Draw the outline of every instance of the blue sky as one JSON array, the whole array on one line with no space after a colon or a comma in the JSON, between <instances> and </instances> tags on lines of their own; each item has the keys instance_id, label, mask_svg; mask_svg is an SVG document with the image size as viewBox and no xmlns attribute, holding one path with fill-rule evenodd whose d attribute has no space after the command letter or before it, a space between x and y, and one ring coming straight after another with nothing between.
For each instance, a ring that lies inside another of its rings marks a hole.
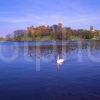
<instances>
[{"instance_id":1,"label":"blue sky","mask_svg":"<svg viewBox=\"0 0 100 100\"><path fill-rule=\"evenodd\" d=\"M48 25L47 24L51 25L56 23L61 22L65 25L64 26L75 28L81 28L88 29L90 25L93 25L96 29L100 29L100 0L0 0L0 36L4 36L5 34L12 33L13 30L20 29L24 29L28 26L35 25L35 26L44 24Z\"/></svg>"}]
</instances>

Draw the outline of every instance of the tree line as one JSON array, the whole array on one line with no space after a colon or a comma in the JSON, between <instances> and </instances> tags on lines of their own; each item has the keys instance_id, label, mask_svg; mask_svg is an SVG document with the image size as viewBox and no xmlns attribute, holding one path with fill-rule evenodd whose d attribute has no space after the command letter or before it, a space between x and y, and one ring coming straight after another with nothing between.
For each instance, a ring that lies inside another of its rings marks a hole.
<instances>
[{"instance_id":1,"label":"tree line","mask_svg":"<svg viewBox=\"0 0 100 100\"><path fill-rule=\"evenodd\" d=\"M26 29L28 30L17 30L13 32L13 36L12 34L7 35L6 39L8 40L6 41L43 41L58 40L66 40L81 39L90 39L94 38L94 37L96 33L96 31L87 30L81 29L76 30L74 29L63 27L60 25L56 26L58 25L50 27L48 26L39 26L34 28L33 26L28 28Z\"/></svg>"}]
</instances>

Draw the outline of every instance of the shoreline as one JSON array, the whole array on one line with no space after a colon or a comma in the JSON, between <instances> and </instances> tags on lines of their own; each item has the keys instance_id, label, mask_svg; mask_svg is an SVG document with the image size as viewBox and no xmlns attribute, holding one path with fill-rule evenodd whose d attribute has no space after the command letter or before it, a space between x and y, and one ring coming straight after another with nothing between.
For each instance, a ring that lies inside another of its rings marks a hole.
<instances>
[{"instance_id":1,"label":"shoreline","mask_svg":"<svg viewBox=\"0 0 100 100\"><path fill-rule=\"evenodd\" d=\"M40 41L0 41L1 42L20 42L18 43L23 42L68 42L81 41L100 41L100 39L75 39L71 40L52 40L44 41L38 40Z\"/></svg>"}]
</instances>

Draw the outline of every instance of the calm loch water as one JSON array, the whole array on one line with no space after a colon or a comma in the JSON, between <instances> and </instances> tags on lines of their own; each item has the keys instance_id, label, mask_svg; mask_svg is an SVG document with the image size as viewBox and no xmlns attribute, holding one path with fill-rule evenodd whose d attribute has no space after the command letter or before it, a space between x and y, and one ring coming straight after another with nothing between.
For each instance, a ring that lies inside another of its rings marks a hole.
<instances>
[{"instance_id":1,"label":"calm loch water","mask_svg":"<svg viewBox=\"0 0 100 100\"><path fill-rule=\"evenodd\" d=\"M100 41L74 41L72 42L36 42L38 43L32 42L25 43L23 42L18 43L16 42L4 42L0 43L0 100L100 100ZM60 61L61 58L65 61L60 64L57 64L57 61Z\"/></svg>"}]
</instances>

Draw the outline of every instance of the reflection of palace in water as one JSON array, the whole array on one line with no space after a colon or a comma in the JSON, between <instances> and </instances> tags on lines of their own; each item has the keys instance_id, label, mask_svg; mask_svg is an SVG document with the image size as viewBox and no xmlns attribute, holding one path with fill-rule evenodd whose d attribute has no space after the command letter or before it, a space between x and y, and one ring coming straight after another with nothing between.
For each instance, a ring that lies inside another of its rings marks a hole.
<instances>
[{"instance_id":1,"label":"reflection of palace in water","mask_svg":"<svg viewBox=\"0 0 100 100\"><path fill-rule=\"evenodd\" d=\"M39 45L35 46L37 45L29 46L18 46L14 47L17 48L15 49L20 51L18 52L24 52L22 53L20 54L22 54L25 52L27 55L27 56L34 57L32 58L40 56L42 58L47 59L53 56L56 60L59 55L59 58L63 58L66 54L70 54L70 53L79 49L79 48L84 49L88 49L89 46L91 50L95 50L93 49L98 50L100 50L100 46L98 45L100 45L100 41L81 41L81 43L77 42L71 42L64 44L57 45L59 44L55 45Z\"/></svg>"},{"instance_id":2,"label":"reflection of palace in water","mask_svg":"<svg viewBox=\"0 0 100 100\"><path fill-rule=\"evenodd\" d=\"M43 45L45 44L39 45L31 45L27 46L27 45L25 46L21 45L23 46L18 45L20 46L13 46L13 49L17 51L19 51L19 53L20 57L24 57L22 56L26 54L26 56L32 59L32 61L37 59L37 60L41 61L45 63L47 62L48 63L52 62L56 64L57 66L57 60L60 60L60 61L63 60L61 63L62 64L58 63L58 65L61 65L65 62L67 61L65 60L71 59L72 61L76 60L77 54L79 49L82 50L80 49L85 50L90 49L91 52L97 50L99 51L100 49L100 41L73 41L75 42L71 42L65 43L67 42L60 44L59 43L52 45L53 44ZM12 46L8 47L11 48L11 47ZM59 59L58 58L59 56Z\"/></svg>"},{"instance_id":3,"label":"reflection of palace in water","mask_svg":"<svg viewBox=\"0 0 100 100\"><path fill-rule=\"evenodd\" d=\"M28 51L28 53L30 56L35 55L36 56L40 55L42 57L49 58L50 56L54 56L56 58L59 56L61 59L64 55L64 54L70 51L70 47L68 46L64 46L58 45L60 46L54 46L51 45L47 46L38 46L40 47L36 46L38 47L31 46L33 47L28 46L30 47L27 47ZM33 55L33 53L34 53L34 54Z\"/></svg>"}]
</instances>

